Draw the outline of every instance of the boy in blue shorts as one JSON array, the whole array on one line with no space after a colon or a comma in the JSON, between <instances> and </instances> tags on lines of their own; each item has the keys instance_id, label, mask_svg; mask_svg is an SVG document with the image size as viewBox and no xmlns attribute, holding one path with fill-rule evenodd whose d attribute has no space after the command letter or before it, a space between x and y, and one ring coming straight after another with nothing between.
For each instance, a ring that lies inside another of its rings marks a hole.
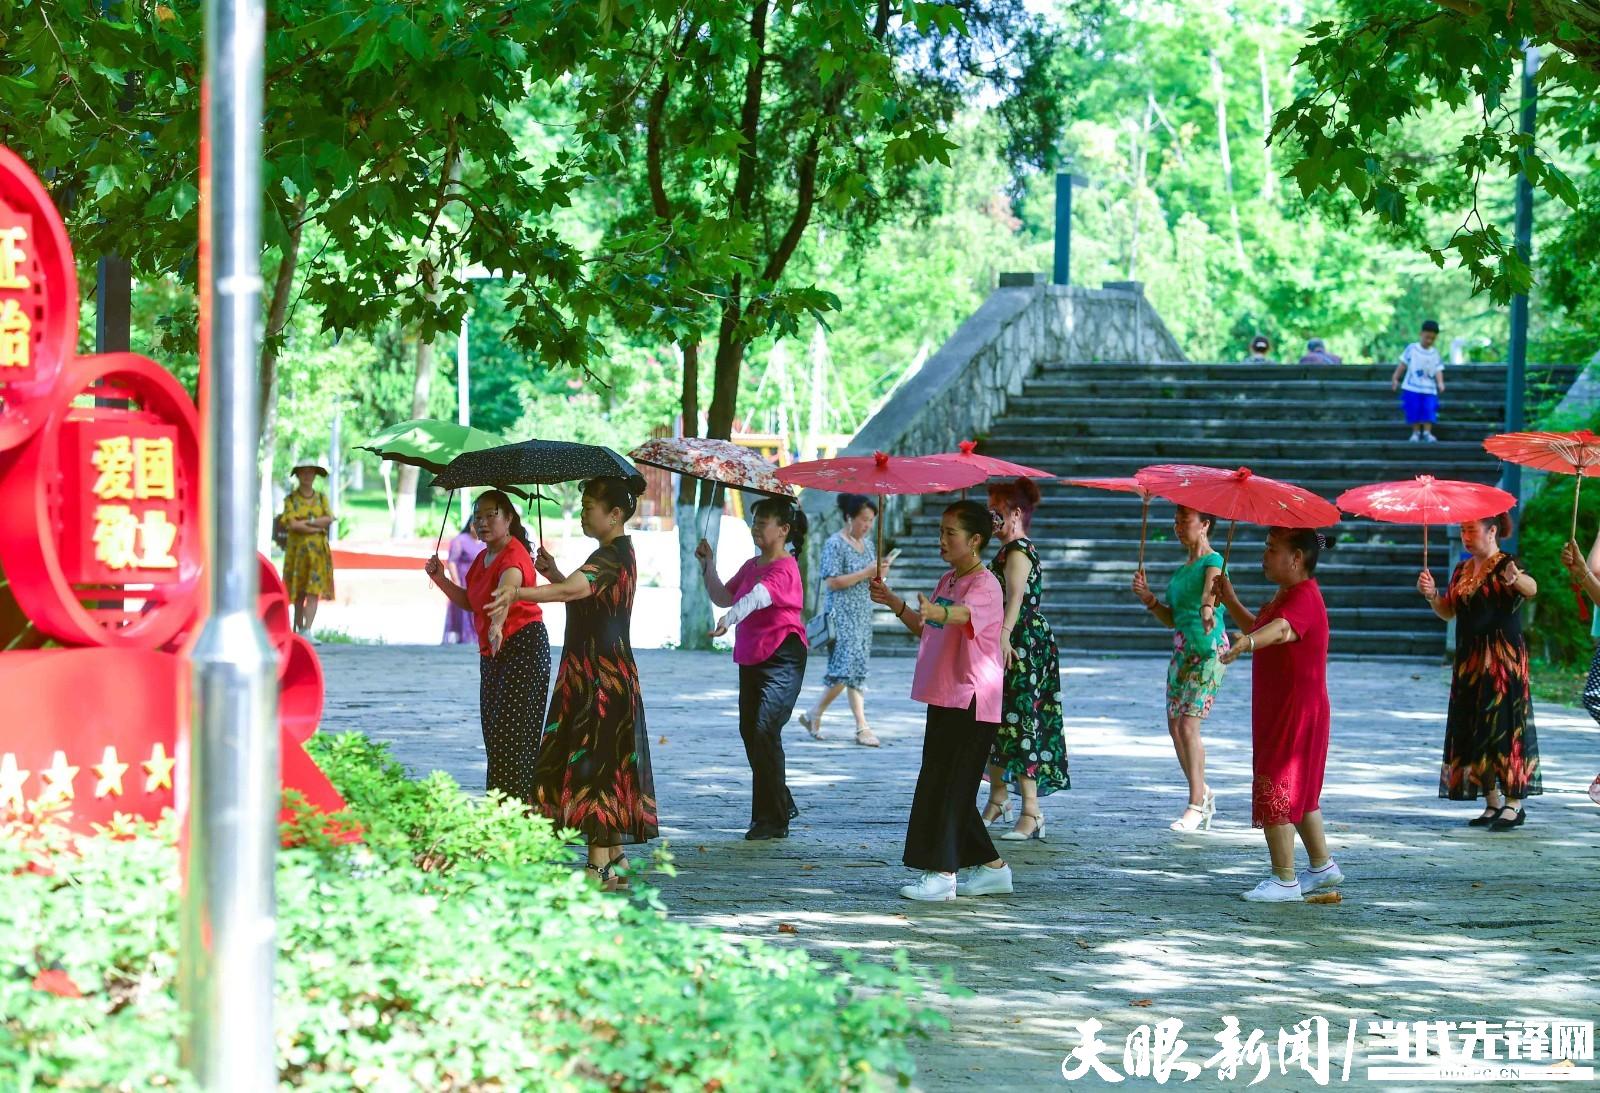
<instances>
[{"instance_id":1,"label":"boy in blue shorts","mask_svg":"<svg viewBox=\"0 0 1600 1093\"><path fill-rule=\"evenodd\" d=\"M1418 341L1408 345L1402 353L1392 378L1391 389L1399 391L1407 423L1412 427L1411 442L1437 442L1432 429L1437 420L1439 396L1444 392L1443 372L1445 365L1436 346L1440 327L1434 319L1428 319L1422 324Z\"/></svg>"}]
</instances>

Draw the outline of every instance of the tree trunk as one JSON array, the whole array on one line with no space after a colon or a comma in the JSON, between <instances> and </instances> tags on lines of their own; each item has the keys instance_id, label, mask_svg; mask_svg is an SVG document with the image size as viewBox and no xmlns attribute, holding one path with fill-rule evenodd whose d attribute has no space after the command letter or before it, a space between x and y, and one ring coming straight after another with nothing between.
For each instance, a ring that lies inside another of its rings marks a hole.
<instances>
[{"instance_id":1,"label":"tree trunk","mask_svg":"<svg viewBox=\"0 0 1600 1093\"><path fill-rule=\"evenodd\" d=\"M396 504L391 530L392 537L399 539L413 538L416 533L416 496L420 470L416 466L402 465L399 471ZM411 418L421 418L427 414L435 365L434 344L419 337L416 352Z\"/></svg>"},{"instance_id":2,"label":"tree trunk","mask_svg":"<svg viewBox=\"0 0 1600 1093\"><path fill-rule=\"evenodd\" d=\"M1272 202L1275 198L1275 179L1273 168L1270 138L1272 123L1268 66L1263 45L1258 42L1258 59L1260 71L1261 92L1263 177L1261 188L1261 197L1264 202Z\"/></svg>"},{"instance_id":3,"label":"tree trunk","mask_svg":"<svg viewBox=\"0 0 1600 1093\"><path fill-rule=\"evenodd\" d=\"M1241 268L1246 264L1237 204L1234 194L1233 177L1227 125L1226 93L1223 69L1216 51L1211 49L1208 53L1212 74L1212 87L1214 96L1218 135L1219 152L1224 188L1228 200L1232 230L1236 252Z\"/></svg>"},{"instance_id":4,"label":"tree trunk","mask_svg":"<svg viewBox=\"0 0 1600 1093\"><path fill-rule=\"evenodd\" d=\"M1141 215L1146 182L1149 139L1154 119L1154 97L1148 97L1141 129L1130 125L1132 137L1132 156L1133 176L1131 237L1127 269L1127 280L1136 281L1141 237Z\"/></svg>"},{"instance_id":5,"label":"tree trunk","mask_svg":"<svg viewBox=\"0 0 1600 1093\"><path fill-rule=\"evenodd\" d=\"M688 476L680 476L675 516L680 556L680 648L704 650L711 649L712 609L701 575L701 567L694 554L703 526L707 524L704 506L710 503L709 485ZM680 410L684 437L699 434L698 366L699 342L695 340L679 344L683 361L683 374ZM708 539L715 548L720 519L708 529Z\"/></svg>"},{"instance_id":6,"label":"tree trunk","mask_svg":"<svg viewBox=\"0 0 1600 1093\"><path fill-rule=\"evenodd\" d=\"M288 240L275 275L258 370L258 459L261 470L261 488L259 496L257 519L258 548L265 554L272 547L271 528L275 515L272 488L276 480L275 453L278 379L276 369L278 341L287 322L289 301L292 294L302 236L305 201L303 197L295 203Z\"/></svg>"}]
</instances>

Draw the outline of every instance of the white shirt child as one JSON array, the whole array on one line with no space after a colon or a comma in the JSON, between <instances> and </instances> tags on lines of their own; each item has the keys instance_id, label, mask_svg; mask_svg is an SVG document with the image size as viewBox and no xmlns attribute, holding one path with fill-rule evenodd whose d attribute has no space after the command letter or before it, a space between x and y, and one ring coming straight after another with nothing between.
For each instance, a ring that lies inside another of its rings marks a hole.
<instances>
[{"instance_id":1,"label":"white shirt child","mask_svg":"<svg viewBox=\"0 0 1600 1093\"><path fill-rule=\"evenodd\" d=\"M1406 366L1406 373L1401 386L1402 390L1423 394L1438 395L1437 377L1443 372L1445 365L1437 348L1425 348L1414 342L1407 346L1400 356L1400 362Z\"/></svg>"}]
</instances>

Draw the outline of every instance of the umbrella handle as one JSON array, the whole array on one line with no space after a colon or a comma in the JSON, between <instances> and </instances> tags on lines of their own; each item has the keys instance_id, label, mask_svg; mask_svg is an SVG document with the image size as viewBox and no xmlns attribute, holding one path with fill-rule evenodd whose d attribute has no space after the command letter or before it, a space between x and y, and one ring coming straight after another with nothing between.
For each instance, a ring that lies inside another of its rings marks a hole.
<instances>
[{"instance_id":1,"label":"umbrella handle","mask_svg":"<svg viewBox=\"0 0 1600 1093\"><path fill-rule=\"evenodd\" d=\"M1236 520L1230 520L1230 526L1224 554L1224 573L1226 573L1229 560L1231 553L1231 549L1237 522Z\"/></svg>"},{"instance_id":2,"label":"umbrella handle","mask_svg":"<svg viewBox=\"0 0 1600 1093\"><path fill-rule=\"evenodd\" d=\"M436 543L434 553L436 557L442 544L442 537L449 520L450 513L456 491L451 489L447 502L447 506L444 514L442 518L440 531Z\"/></svg>"},{"instance_id":3,"label":"umbrella handle","mask_svg":"<svg viewBox=\"0 0 1600 1093\"><path fill-rule=\"evenodd\" d=\"M876 531L876 546L875 563L881 568L883 557L883 528L885 516L885 495L878 494L878 516L875 521Z\"/></svg>"},{"instance_id":4,"label":"umbrella handle","mask_svg":"<svg viewBox=\"0 0 1600 1093\"><path fill-rule=\"evenodd\" d=\"M1582 468L1579 468L1579 472L1576 477L1575 492L1571 524L1571 533L1570 538L1576 542L1576 529L1579 507L1579 501L1581 497Z\"/></svg>"},{"instance_id":5,"label":"umbrella handle","mask_svg":"<svg viewBox=\"0 0 1600 1093\"><path fill-rule=\"evenodd\" d=\"M1428 526L1425 522L1423 525L1424 531L1424 571L1428 570L1429 566L1429 545Z\"/></svg>"},{"instance_id":6,"label":"umbrella handle","mask_svg":"<svg viewBox=\"0 0 1600 1093\"><path fill-rule=\"evenodd\" d=\"M1148 494L1143 500L1139 549L1138 558L1138 570L1142 571L1145 555L1149 507L1150 499Z\"/></svg>"}]
</instances>

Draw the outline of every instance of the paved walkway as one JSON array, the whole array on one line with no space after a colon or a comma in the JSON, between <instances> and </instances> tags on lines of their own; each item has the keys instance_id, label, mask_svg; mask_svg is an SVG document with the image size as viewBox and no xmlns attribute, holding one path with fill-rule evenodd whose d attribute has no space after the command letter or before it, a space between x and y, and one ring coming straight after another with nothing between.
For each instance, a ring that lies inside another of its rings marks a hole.
<instances>
[{"instance_id":1,"label":"paved walkway","mask_svg":"<svg viewBox=\"0 0 1600 1093\"><path fill-rule=\"evenodd\" d=\"M1121 1074L1123 1041L1139 1024L1180 1018L1191 1062L1211 1058L1226 1014L1266 1034L1275 1070L1263 1088L1311 1089L1309 1074L1277 1072L1278 1030L1317 1015L1330 1020L1331 1084L1339 1085L1348 1022L1389 1021L1600 1018L1600 812L1583 793L1600 764L1600 731L1582 711L1540 705L1536 716L1546 787L1521 831L1495 835L1463 826L1479 809L1435 797L1449 673L1437 665L1337 661L1330 667L1335 718L1324 809L1335 854L1348 876L1339 905L1257 906L1238 897L1267 873L1264 841L1249 825L1249 665L1233 670L1205 733L1219 813L1212 832L1178 837L1165 828L1184 802L1161 710L1164 662L1140 657L1073 663L1065 671L1073 789L1047 799L1048 841L1003 845L1018 877L1015 895L922 906L899 900L901 843L919 758L923 708L908 701L910 660L875 660L869 713L885 748L863 749L849 742L847 709L830 710L827 740L813 743L796 725L787 736L791 787L803 814L784 843L745 844L748 776L736 727L734 668L725 656L651 650L640 655L663 826L681 873L660 883L671 912L685 920L827 955L847 948L883 960L900 948L930 973L948 966L967 993L944 1004L952 1030L918 1049L920 1089L995 1087L1023 1090L1106 1085L1092 1076L1068 1084L1062 1059L1079 1044L1078 1023L1097 1018L1111 1068ZM483 787L474 654L458 648L323 646L329 693L324 728L363 731L387 742L411 770L445 769L473 791ZM1229 1083L1208 1068L1190 1087L1242 1088L1254 1066ZM1154 1080L1127 1079L1118 1088L1154 1087ZM1359 1049L1350 1085L1365 1078Z\"/></svg>"}]
</instances>

